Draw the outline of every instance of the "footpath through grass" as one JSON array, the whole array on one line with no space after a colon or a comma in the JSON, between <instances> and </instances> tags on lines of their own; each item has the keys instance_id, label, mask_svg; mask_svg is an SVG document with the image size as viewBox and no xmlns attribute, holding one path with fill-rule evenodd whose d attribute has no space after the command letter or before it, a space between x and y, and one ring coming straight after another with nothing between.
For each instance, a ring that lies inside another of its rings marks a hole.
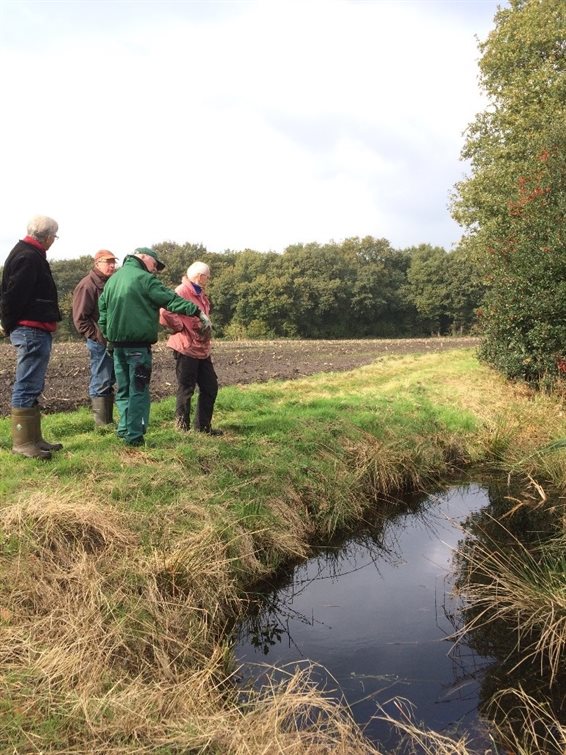
<instances>
[{"instance_id":1,"label":"footpath through grass","mask_svg":"<svg viewBox=\"0 0 566 755\"><path fill-rule=\"evenodd\" d=\"M512 387L477 361L473 350L388 358L349 373L325 374L298 381L224 388L220 392L214 420L226 432L222 438L176 432L172 398L152 407L152 423L144 449L128 449L112 434L94 433L88 410L45 417L44 437L63 441L65 448L48 463L11 455L8 420L0 420L0 567L1 571L0 650L3 670L0 699L0 752L133 753L373 752L347 714L311 685L308 676L297 674L286 684L244 701L230 680L231 664L225 637L226 628L245 607L245 589L288 562L306 556L312 544L376 516L403 491L429 488L471 464L539 477L565 489L564 452L540 455L536 449L566 436L566 420L557 399Z\"/></svg>"}]
</instances>

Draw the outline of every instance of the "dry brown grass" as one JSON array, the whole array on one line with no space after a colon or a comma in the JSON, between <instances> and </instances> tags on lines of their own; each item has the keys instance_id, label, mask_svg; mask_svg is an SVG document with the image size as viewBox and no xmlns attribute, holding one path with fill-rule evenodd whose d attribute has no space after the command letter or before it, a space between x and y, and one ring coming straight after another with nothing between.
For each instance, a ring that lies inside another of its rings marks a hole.
<instances>
[{"instance_id":1,"label":"dry brown grass","mask_svg":"<svg viewBox=\"0 0 566 755\"><path fill-rule=\"evenodd\" d=\"M240 712L240 724L231 736L226 752L242 755L249 753L278 753L324 755L332 753L339 755L371 754L380 752L363 738L350 716L346 708L340 708L336 700L318 690L311 680L312 670L308 668L292 669L282 682L267 684L256 699L252 699L250 706L243 706Z\"/></svg>"},{"instance_id":2,"label":"dry brown grass","mask_svg":"<svg viewBox=\"0 0 566 755\"><path fill-rule=\"evenodd\" d=\"M119 640L106 623L108 599L106 588L109 570L123 561L123 555L135 544L135 537L126 527L122 517L113 510L106 510L95 503L86 504L71 496L54 499L35 493L31 498L0 510L0 524L5 537L18 544L18 557L3 560L2 567L5 578L1 587L2 602L8 612L0 629L0 654L5 669L16 669L22 663L55 686L68 684L70 680L93 680L103 671Z\"/></svg>"},{"instance_id":3,"label":"dry brown grass","mask_svg":"<svg viewBox=\"0 0 566 755\"><path fill-rule=\"evenodd\" d=\"M503 622L517 631L517 649L520 653L522 664L537 661L541 666L550 668L550 684L554 682L563 667L563 660L566 649L566 593L564 589L564 554L566 546L566 533L539 549L527 548L518 538L507 532L513 543L513 548L498 549L489 536L484 543L477 539L466 553L466 578L459 588L474 617L460 630L462 635L493 622ZM512 511L526 504L519 502ZM505 528L500 521L497 526Z\"/></svg>"},{"instance_id":4,"label":"dry brown grass","mask_svg":"<svg viewBox=\"0 0 566 755\"><path fill-rule=\"evenodd\" d=\"M394 700L397 711L395 718L389 714L380 715L379 718L386 721L404 737L395 752L405 755L480 755L471 750L466 736L457 739L427 730L415 724L412 718L411 706L403 699ZM484 755L490 755L489 750Z\"/></svg>"},{"instance_id":5,"label":"dry brown grass","mask_svg":"<svg viewBox=\"0 0 566 755\"><path fill-rule=\"evenodd\" d=\"M241 608L230 550L233 545L249 567L262 534L251 536L236 531L233 543L224 541L210 524L170 540L166 548L144 550L131 526L135 520L70 491L54 498L38 494L0 510L0 526L12 555L3 559L2 611L0 615L0 660L4 674L5 721L10 724L0 736L1 752L122 753L167 751L171 753L210 752L242 754L269 753L373 753L347 713L310 683L307 669L290 674L285 682L249 695L245 704L231 679L228 650L221 640L224 626ZM39 735L35 727L57 718L55 730ZM289 537L298 557L305 552Z\"/></svg>"},{"instance_id":6,"label":"dry brown grass","mask_svg":"<svg viewBox=\"0 0 566 755\"><path fill-rule=\"evenodd\" d=\"M548 705L535 699L520 688L501 690L492 701L493 706L500 708L499 722L497 728L500 740L504 745L506 751L515 755L564 755L566 751L566 727L563 722L558 721L555 714L549 709Z\"/></svg>"},{"instance_id":7,"label":"dry brown grass","mask_svg":"<svg viewBox=\"0 0 566 755\"><path fill-rule=\"evenodd\" d=\"M347 450L352 460L352 465L355 472L356 486L357 490L364 490L367 497L382 497L387 498L404 490L413 490L421 479L413 461L407 451L399 448L393 448L373 437L366 434L358 442L350 441L347 445Z\"/></svg>"},{"instance_id":8,"label":"dry brown grass","mask_svg":"<svg viewBox=\"0 0 566 755\"><path fill-rule=\"evenodd\" d=\"M99 700L98 711L91 698L88 714L91 725L92 752L131 753L155 752L162 748L168 752L181 753L220 753L228 755L258 755L265 753L328 755L368 755L379 752L365 740L345 710L339 707L338 703L315 688L309 680L309 669L295 670L284 681L267 686L244 701L211 682L219 659L212 658L201 670L172 685L151 686L132 683L120 693ZM107 710L109 705L120 712L119 727L107 727L105 714L103 726L97 726L100 710ZM130 745L122 746L117 742L127 732Z\"/></svg>"}]
</instances>

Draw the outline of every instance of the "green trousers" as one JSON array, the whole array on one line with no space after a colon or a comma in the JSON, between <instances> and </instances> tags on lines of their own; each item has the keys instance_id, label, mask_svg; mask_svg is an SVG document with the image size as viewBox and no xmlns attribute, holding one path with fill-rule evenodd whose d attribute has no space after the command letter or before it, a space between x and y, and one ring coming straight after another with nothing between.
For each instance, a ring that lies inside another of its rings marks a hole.
<instances>
[{"instance_id":1,"label":"green trousers","mask_svg":"<svg viewBox=\"0 0 566 755\"><path fill-rule=\"evenodd\" d=\"M128 445L141 445L144 441L143 437L149 423L150 403L150 397L149 386L151 377L152 361L151 347L123 347L115 346L113 353L114 366L117 386L115 397L115 402L119 415L117 433Z\"/></svg>"}]
</instances>

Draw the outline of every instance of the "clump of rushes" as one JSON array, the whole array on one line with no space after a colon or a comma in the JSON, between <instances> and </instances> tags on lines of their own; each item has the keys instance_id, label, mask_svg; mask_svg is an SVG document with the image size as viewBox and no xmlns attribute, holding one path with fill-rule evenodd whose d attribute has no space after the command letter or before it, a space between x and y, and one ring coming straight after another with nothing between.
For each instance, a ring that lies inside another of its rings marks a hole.
<instances>
[{"instance_id":1,"label":"clump of rushes","mask_svg":"<svg viewBox=\"0 0 566 755\"><path fill-rule=\"evenodd\" d=\"M461 630L461 634L470 634L482 626L502 622L516 633L516 649L521 651L519 663L530 664L534 661L550 670L551 685L563 670L566 647L566 593L564 587L566 579L566 533L562 534L536 547L528 547L508 530L501 521L492 520L496 529L504 528L511 547L499 548L491 535L470 541L466 548L459 589L466 602L467 614L472 617Z\"/></svg>"},{"instance_id":2,"label":"clump of rushes","mask_svg":"<svg viewBox=\"0 0 566 755\"><path fill-rule=\"evenodd\" d=\"M457 739L433 731L429 731L416 724L413 719L411 706L405 699L399 698L393 701L397 712L395 716L385 712L383 712L378 716L401 734L401 740L396 748L388 753L391 755L402 755L406 753L424 755L479 755L470 748L468 739L464 736Z\"/></svg>"},{"instance_id":3,"label":"clump of rushes","mask_svg":"<svg viewBox=\"0 0 566 755\"><path fill-rule=\"evenodd\" d=\"M500 751L513 753L517 755L532 755L537 752L546 755L563 755L566 750L566 727L563 722L559 721L547 704L535 699L520 688L502 690L492 699L492 705L499 709L500 713L497 728L498 739L501 744Z\"/></svg>"},{"instance_id":4,"label":"clump of rushes","mask_svg":"<svg viewBox=\"0 0 566 755\"><path fill-rule=\"evenodd\" d=\"M491 701L498 722L492 726L492 733L488 735L492 746L487 749L478 750L465 735L457 738L424 729L414 721L410 704L401 698L394 701L396 715L383 712L378 716L402 735L401 742L387 755L403 755L407 753L423 755L483 755L488 752L497 755L563 755L566 750L566 727L557 718L546 703L536 700L519 687L518 689L506 689L497 693Z\"/></svg>"}]
</instances>

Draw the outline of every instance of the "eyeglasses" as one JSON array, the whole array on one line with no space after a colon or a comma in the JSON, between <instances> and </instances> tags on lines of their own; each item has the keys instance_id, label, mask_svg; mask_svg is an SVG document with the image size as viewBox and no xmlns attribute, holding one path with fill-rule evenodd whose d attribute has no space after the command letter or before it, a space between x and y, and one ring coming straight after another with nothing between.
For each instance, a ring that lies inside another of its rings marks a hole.
<instances>
[{"instance_id":1,"label":"eyeglasses","mask_svg":"<svg viewBox=\"0 0 566 755\"><path fill-rule=\"evenodd\" d=\"M101 263L114 266L116 265L116 260L108 259L102 259L104 260L99 260L99 263Z\"/></svg>"},{"instance_id":2,"label":"eyeglasses","mask_svg":"<svg viewBox=\"0 0 566 755\"><path fill-rule=\"evenodd\" d=\"M59 239L59 236L56 234L54 234L53 237L55 239Z\"/></svg>"}]
</instances>

